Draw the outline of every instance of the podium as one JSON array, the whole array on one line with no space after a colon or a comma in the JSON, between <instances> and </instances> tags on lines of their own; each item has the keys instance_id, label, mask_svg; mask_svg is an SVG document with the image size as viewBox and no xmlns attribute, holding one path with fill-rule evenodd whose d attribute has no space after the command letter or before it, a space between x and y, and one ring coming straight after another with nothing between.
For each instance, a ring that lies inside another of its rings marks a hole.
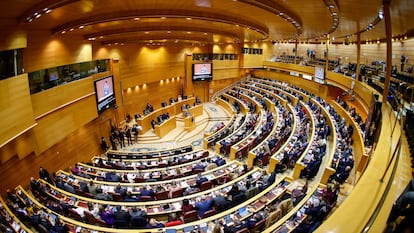
<instances>
[{"instance_id":1,"label":"podium","mask_svg":"<svg viewBox=\"0 0 414 233\"><path fill-rule=\"evenodd\" d=\"M185 117L184 120L184 130L188 131L189 132L195 129L196 126L195 121L195 117L190 115L190 116Z\"/></svg>"}]
</instances>

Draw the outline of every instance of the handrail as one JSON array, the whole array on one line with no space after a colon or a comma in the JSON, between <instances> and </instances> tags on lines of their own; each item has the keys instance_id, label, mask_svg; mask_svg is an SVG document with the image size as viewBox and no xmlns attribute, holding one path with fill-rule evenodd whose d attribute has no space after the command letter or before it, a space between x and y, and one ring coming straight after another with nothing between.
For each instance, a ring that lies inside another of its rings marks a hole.
<instances>
[{"instance_id":1,"label":"handrail","mask_svg":"<svg viewBox=\"0 0 414 233\"><path fill-rule=\"evenodd\" d=\"M402 134L400 134L399 139L395 148L393 152L392 156L386 169L384 172L384 174L380 180L380 182L383 182L383 179L391 165L392 162L395 158L395 162L391 172L390 178L388 180L387 185L382 195L380 200L375 208L374 212L373 213L369 219L361 232L363 233L367 233L371 228L374 222L382 208L391 188L393 184L394 179L398 165L400 157L402 144ZM400 125L402 125L402 117L400 120ZM391 138L392 136L394 134L391 134ZM398 121L398 118L395 120ZM394 123L397 124L397 122Z\"/></svg>"}]
</instances>

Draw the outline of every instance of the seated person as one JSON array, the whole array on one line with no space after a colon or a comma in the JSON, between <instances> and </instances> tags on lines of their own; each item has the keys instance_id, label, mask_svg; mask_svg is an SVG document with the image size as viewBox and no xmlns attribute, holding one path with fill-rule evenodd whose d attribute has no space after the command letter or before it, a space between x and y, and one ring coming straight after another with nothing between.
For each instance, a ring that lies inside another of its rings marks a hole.
<instances>
[{"instance_id":1,"label":"seated person","mask_svg":"<svg viewBox=\"0 0 414 233\"><path fill-rule=\"evenodd\" d=\"M129 226L130 216L128 212L124 210L123 210L121 206L117 206L116 209L116 211L114 211L114 227L119 228L128 228Z\"/></svg>"},{"instance_id":2,"label":"seated person","mask_svg":"<svg viewBox=\"0 0 414 233\"><path fill-rule=\"evenodd\" d=\"M182 212L183 214L190 211L195 209L193 205L191 204L190 204L188 199L184 199L182 205Z\"/></svg>"},{"instance_id":3,"label":"seated person","mask_svg":"<svg viewBox=\"0 0 414 233\"><path fill-rule=\"evenodd\" d=\"M162 228L166 226L161 222L158 222L156 219L152 218L151 218L146 226L146 228L150 229L155 228Z\"/></svg>"},{"instance_id":4,"label":"seated person","mask_svg":"<svg viewBox=\"0 0 414 233\"><path fill-rule=\"evenodd\" d=\"M247 220L246 224L248 228L249 229L253 229L256 224L263 219L263 216L261 214L257 213L255 213L252 217Z\"/></svg>"},{"instance_id":5,"label":"seated person","mask_svg":"<svg viewBox=\"0 0 414 233\"><path fill-rule=\"evenodd\" d=\"M200 218L202 218L205 212L209 210L211 210L212 204L212 199L210 198L207 199L205 195L204 195L200 198L202 199L195 204L195 209L196 209L198 214Z\"/></svg>"},{"instance_id":6,"label":"seated person","mask_svg":"<svg viewBox=\"0 0 414 233\"><path fill-rule=\"evenodd\" d=\"M215 193L215 197L211 200L213 201L212 205L218 212L226 210L230 205L231 202L223 195L219 192L221 191L216 191Z\"/></svg>"},{"instance_id":7,"label":"seated person","mask_svg":"<svg viewBox=\"0 0 414 233\"><path fill-rule=\"evenodd\" d=\"M143 196L149 196L153 198L154 198L155 194L155 193L150 186L146 187L148 186L143 186L140 190L140 194L141 198Z\"/></svg>"},{"instance_id":8,"label":"seated person","mask_svg":"<svg viewBox=\"0 0 414 233\"><path fill-rule=\"evenodd\" d=\"M224 228L224 233L235 233L243 229L244 228L246 228L246 224L240 221L239 219L235 218L233 219L234 225L229 226L225 225Z\"/></svg>"},{"instance_id":9,"label":"seated person","mask_svg":"<svg viewBox=\"0 0 414 233\"><path fill-rule=\"evenodd\" d=\"M208 181L208 180L207 178L203 176L199 173L197 176L196 182L196 186L199 188L200 188L202 183Z\"/></svg>"},{"instance_id":10,"label":"seated person","mask_svg":"<svg viewBox=\"0 0 414 233\"><path fill-rule=\"evenodd\" d=\"M177 217L176 213L171 213L168 218L168 220L165 225L165 227L168 227L175 226L183 224L183 221Z\"/></svg>"}]
</instances>

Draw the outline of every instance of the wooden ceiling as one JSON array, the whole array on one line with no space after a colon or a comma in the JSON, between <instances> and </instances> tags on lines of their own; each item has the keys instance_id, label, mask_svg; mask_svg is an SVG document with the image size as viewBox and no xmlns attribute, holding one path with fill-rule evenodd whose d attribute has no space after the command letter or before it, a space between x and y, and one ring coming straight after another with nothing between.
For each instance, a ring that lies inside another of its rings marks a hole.
<instances>
[{"instance_id":1,"label":"wooden ceiling","mask_svg":"<svg viewBox=\"0 0 414 233\"><path fill-rule=\"evenodd\" d=\"M270 0L105 0L4 0L0 2L1 11L0 28L20 28L31 31L42 30L47 30L56 36L77 35L84 39L106 44L117 43L179 42L216 43L234 43L258 41L292 41L296 38L300 41L308 41L312 42L324 39L328 33L339 42L343 42L347 36L352 41L356 40L355 34L362 31L361 41L376 41L385 38L385 31L384 20L380 20L379 15L382 9L381 1L376 0ZM414 22L412 15L414 11L414 0L391 0L391 17L393 35L402 37L407 36L412 36L414 29Z\"/></svg>"}]
</instances>

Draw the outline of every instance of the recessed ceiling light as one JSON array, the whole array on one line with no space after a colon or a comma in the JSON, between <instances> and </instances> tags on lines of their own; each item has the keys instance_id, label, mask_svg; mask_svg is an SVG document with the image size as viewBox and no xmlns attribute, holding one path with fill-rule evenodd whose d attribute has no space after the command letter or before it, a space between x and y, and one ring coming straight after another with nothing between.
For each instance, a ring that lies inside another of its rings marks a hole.
<instances>
[{"instance_id":1,"label":"recessed ceiling light","mask_svg":"<svg viewBox=\"0 0 414 233\"><path fill-rule=\"evenodd\" d=\"M160 18L163 19L163 20L167 18L164 16Z\"/></svg>"},{"instance_id":2,"label":"recessed ceiling light","mask_svg":"<svg viewBox=\"0 0 414 233\"><path fill-rule=\"evenodd\" d=\"M147 32L146 30L145 34L149 34L148 30Z\"/></svg>"},{"instance_id":3,"label":"recessed ceiling light","mask_svg":"<svg viewBox=\"0 0 414 233\"><path fill-rule=\"evenodd\" d=\"M65 34L66 32L67 31L62 31L61 34Z\"/></svg>"},{"instance_id":4,"label":"recessed ceiling light","mask_svg":"<svg viewBox=\"0 0 414 233\"><path fill-rule=\"evenodd\" d=\"M82 25L78 27L80 28L78 29L83 29L85 27Z\"/></svg>"},{"instance_id":5,"label":"recessed ceiling light","mask_svg":"<svg viewBox=\"0 0 414 233\"><path fill-rule=\"evenodd\" d=\"M187 16L186 20L192 20L192 18L188 17Z\"/></svg>"},{"instance_id":6,"label":"recessed ceiling light","mask_svg":"<svg viewBox=\"0 0 414 233\"><path fill-rule=\"evenodd\" d=\"M74 31L74 28L72 28L68 31Z\"/></svg>"},{"instance_id":7,"label":"recessed ceiling light","mask_svg":"<svg viewBox=\"0 0 414 233\"><path fill-rule=\"evenodd\" d=\"M172 33L170 32L172 31L167 31L168 34Z\"/></svg>"},{"instance_id":8,"label":"recessed ceiling light","mask_svg":"<svg viewBox=\"0 0 414 233\"><path fill-rule=\"evenodd\" d=\"M187 34L191 34L192 33L188 31Z\"/></svg>"},{"instance_id":9,"label":"recessed ceiling light","mask_svg":"<svg viewBox=\"0 0 414 233\"><path fill-rule=\"evenodd\" d=\"M136 17L133 19L136 21L141 19L137 17Z\"/></svg>"}]
</instances>

